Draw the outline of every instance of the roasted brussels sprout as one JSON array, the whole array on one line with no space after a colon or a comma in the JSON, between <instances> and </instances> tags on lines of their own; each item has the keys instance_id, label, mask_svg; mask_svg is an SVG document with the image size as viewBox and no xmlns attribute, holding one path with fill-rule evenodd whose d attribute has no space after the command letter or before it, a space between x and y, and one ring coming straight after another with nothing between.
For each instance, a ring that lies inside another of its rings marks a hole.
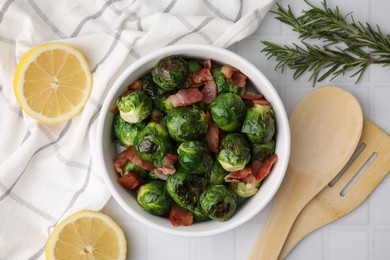
<instances>
[{"instance_id":1,"label":"roasted brussels sprout","mask_svg":"<svg viewBox=\"0 0 390 260\"><path fill-rule=\"evenodd\" d=\"M217 124L218 127L226 131L230 132L234 131L238 129L242 126L243 121L246 111L245 105L241 98L237 95L229 93L225 93L217 96L217 97L210 105L210 110L213 121Z\"/></svg>"},{"instance_id":2,"label":"roasted brussels sprout","mask_svg":"<svg viewBox=\"0 0 390 260\"><path fill-rule=\"evenodd\" d=\"M209 185L225 184L225 177L228 173L221 165L218 160L215 160L213 164L212 168L207 174L208 179L209 177Z\"/></svg>"},{"instance_id":3,"label":"roasted brussels sprout","mask_svg":"<svg viewBox=\"0 0 390 260\"><path fill-rule=\"evenodd\" d=\"M221 72L221 67L218 67L212 70L212 74L216 82L219 94L226 93L231 93L235 94L240 95L244 94L245 90L245 88L241 87L239 87L228 81L225 76Z\"/></svg>"},{"instance_id":4,"label":"roasted brussels sprout","mask_svg":"<svg viewBox=\"0 0 390 260\"><path fill-rule=\"evenodd\" d=\"M126 174L126 172L131 172L138 175L139 176L143 179L146 179L148 177L149 173L148 171L141 167L137 165L130 161L129 160L123 168L123 173Z\"/></svg>"},{"instance_id":5,"label":"roasted brussels sprout","mask_svg":"<svg viewBox=\"0 0 390 260\"><path fill-rule=\"evenodd\" d=\"M203 69L203 61L194 59L188 59L187 61L189 72L195 72L199 71Z\"/></svg>"},{"instance_id":6,"label":"roasted brussels sprout","mask_svg":"<svg viewBox=\"0 0 390 260\"><path fill-rule=\"evenodd\" d=\"M202 209L206 212L211 219L219 221L225 221L231 218L235 212L236 208L236 197L230 189L223 185L213 185L206 189L206 191L202 195L200 201L200 205Z\"/></svg>"},{"instance_id":7,"label":"roasted brussels sprout","mask_svg":"<svg viewBox=\"0 0 390 260\"><path fill-rule=\"evenodd\" d=\"M164 92L153 80L152 76L149 74L148 74L143 77L142 78L142 88L143 92L147 95L153 100L154 100L162 95Z\"/></svg>"},{"instance_id":8,"label":"roasted brussels sprout","mask_svg":"<svg viewBox=\"0 0 390 260\"><path fill-rule=\"evenodd\" d=\"M174 107L173 105L168 99L170 95L168 94L166 95L162 95L158 97L156 97L153 101L153 105L158 109L166 113L173 109Z\"/></svg>"},{"instance_id":9,"label":"roasted brussels sprout","mask_svg":"<svg viewBox=\"0 0 390 260\"><path fill-rule=\"evenodd\" d=\"M134 147L136 151L140 158L147 161L152 161L150 162L161 160L164 156L171 148L171 140L166 129L160 124L154 122L150 122L147 126L137 133L134 140Z\"/></svg>"},{"instance_id":10,"label":"roasted brussels sprout","mask_svg":"<svg viewBox=\"0 0 390 260\"><path fill-rule=\"evenodd\" d=\"M152 110L152 100L142 91L136 90L127 95L120 97L116 102L118 108L121 116L126 122L133 123L137 123L147 118L150 114Z\"/></svg>"},{"instance_id":11,"label":"roasted brussels sprout","mask_svg":"<svg viewBox=\"0 0 390 260\"><path fill-rule=\"evenodd\" d=\"M177 149L178 155L178 159L182 168L192 173L205 173L210 170L213 164L213 157L206 144L202 142L194 140L196 141L186 141L181 144Z\"/></svg>"},{"instance_id":12,"label":"roasted brussels sprout","mask_svg":"<svg viewBox=\"0 0 390 260\"><path fill-rule=\"evenodd\" d=\"M256 194L259 189L260 185L260 182L246 183L239 181L241 182L233 182L229 183L229 186L233 192L234 192L237 197L244 198L250 197Z\"/></svg>"},{"instance_id":13,"label":"roasted brussels sprout","mask_svg":"<svg viewBox=\"0 0 390 260\"><path fill-rule=\"evenodd\" d=\"M257 160L262 161L275 153L275 147L276 145L275 140L271 140L271 141L261 144L251 143L252 151L252 160Z\"/></svg>"},{"instance_id":14,"label":"roasted brussels sprout","mask_svg":"<svg viewBox=\"0 0 390 260\"><path fill-rule=\"evenodd\" d=\"M113 125L114 133L120 144L126 147L133 145L135 136L146 124L144 121L135 124L131 124L127 122L118 114L114 117Z\"/></svg>"},{"instance_id":15,"label":"roasted brussels sprout","mask_svg":"<svg viewBox=\"0 0 390 260\"><path fill-rule=\"evenodd\" d=\"M205 113L197 107L183 107L181 108L176 108L169 111L166 117L166 123L170 136L177 141L193 140L206 133L208 127L205 121Z\"/></svg>"},{"instance_id":16,"label":"roasted brussels sprout","mask_svg":"<svg viewBox=\"0 0 390 260\"><path fill-rule=\"evenodd\" d=\"M207 213L199 206L195 207L195 208L193 212L193 218L194 222L202 222L210 219Z\"/></svg>"},{"instance_id":17,"label":"roasted brussels sprout","mask_svg":"<svg viewBox=\"0 0 390 260\"><path fill-rule=\"evenodd\" d=\"M188 210L194 212L198 206L200 196L205 189L207 185L207 179L198 175L194 175L184 171L179 170L174 174L169 176L166 184L168 192L171 197L179 206Z\"/></svg>"},{"instance_id":18,"label":"roasted brussels sprout","mask_svg":"<svg viewBox=\"0 0 390 260\"><path fill-rule=\"evenodd\" d=\"M187 80L188 72L188 67L187 63L185 59L179 56L170 56L159 61L156 65L152 70L152 76L155 83L162 89L167 91L174 90L178 88Z\"/></svg>"},{"instance_id":19,"label":"roasted brussels sprout","mask_svg":"<svg viewBox=\"0 0 390 260\"><path fill-rule=\"evenodd\" d=\"M275 122L274 113L271 106L255 104L255 105L247 110L244 121L241 131L242 132L247 134L248 138L251 142L259 144L269 142L273 138L275 131L276 127Z\"/></svg>"},{"instance_id":20,"label":"roasted brussels sprout","mask_svg":"<svg viewBox=\"0 0 390 260\"><path fill-rule=\"evenodd\" d=\"M170 209L172 201L166 189L165 182L157 180L154 180L143 185L138 189L137 196L137 201L144 209L152 214L157 215L163 215L167 213Z\"/></svg>"},{"instance_id":21,"label":"roasted brussels sprout","mask_svg":"<svg viewBox=\"0 0 390 260\"><path fill-rule=\"evenodd\" d=\"M237 133L232 133L227 135L221 140L219 153L217 154L217 158L222 167L226 170L231 172L240 170L244 168L246 164L250 161L251 157L251 151L249 147L249 143L244 135Z\"/></svg>"}]
</instances>

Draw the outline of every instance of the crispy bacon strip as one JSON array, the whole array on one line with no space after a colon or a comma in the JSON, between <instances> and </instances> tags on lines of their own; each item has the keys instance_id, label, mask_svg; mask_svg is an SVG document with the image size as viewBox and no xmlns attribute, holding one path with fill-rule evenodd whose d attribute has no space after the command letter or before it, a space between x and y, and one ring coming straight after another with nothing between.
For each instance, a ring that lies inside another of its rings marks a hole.
<instances>
[{"instance_id":1,"label":"crispy bacon strip","mask_svg":"<svg viewBox=\"0 0 390 260\"><path fill-rule=\"evenodd\" d=\"M172 95L168 97L168 99L172 104L175 107L179 107L192 105L203 100L203 93L197 88L189 88L187 89L182 89L177 92L177 93Z\"/></svg>"},{"instance_id":2,"label":"crispy bacon strip","mask_svg":"<svg viewBox=\"0 0 390 260\"><path fill-rule=\"evenodd\" d=\"M263 163L257 160L254 160L251 165L246 166L244 169L227 174L224 178L226 182L239 182L241 181L247 184L250 183L258 182L262 181L265 177L267 177L271 170L274 163L276 163L278 158L276 154L275 154L265 159Z\"/></svg>"},{"instance_id":3,"label":"crispy bacon strip","mask_svg":"<svg viewBox=\"0 0 390 260\"><path fill-rule=\"evenodd\" d=\"M179 207L176 203L173 203L170 213L170 219L171 223L175 226L188 226L192 225L193 221L193 213L184 209Z\"/></svg>"},{"instance_id":4,"label":"crispy bacon strip","mask_svg":"<svg viewBox=\"0 0 390 260\"><path fill-rule=\"evenodd\" d=\"M257 100L253 100L251 101L255 104L266 106L266 105L270 105L270 102L265 99L255 99Z\"/></svg>"},{"instance_id":5,"label":"crispy bacon strip","mask_svg":"<svg viewBox=\"0 0 390 260\"><path fill-rule=\"evenodd\" d=\"M143 168L143 169L150 170L154 168L154 166L152 162L145 161L140 158L136 152L133 146L129 146L126 150L119 154L118 158L113 162L115 170L121 174L123 174L123 170L122 169L126 164L129 161Z\"/></svg>"},{"instance_id":6,"label":"crispy bacon strip","mask_svg":"<svg viewBox=\"0 0 390 260\"><path fill-rule=\"evenodd\" d=\"M252 100L261 99L265 97L261 94L256 93L251 91L246 90L244 94L240 96L243 99Z\"/></svg>"},{"instance_id":7,"label":"crispy bacon strip","mask_svg":"<svg viewBox=\"0 0 390 260\"><path fill-rule=\"evenodd\" d=\"M154 122L159 123L161 119L164 115L164 113L159 110L155 109L153 109L151 113L150 120L152 122Z\"/></svg>"},{"instance_id":8,"label":"crispy bacon strip","mask_svg":"<svg viewBox=\"0 0 390 260\"><path fill-rule=\"evenodd\" d=\"M126 172L125 175L124 175L117 179L118 183L131 190L137 190L144 182L144 180L142 178L135 174L131 172Z\"/></svg>"},{"instance_id":9,"label":"crispy bacon strip","mask_svg":"<svg viewBox=\"0 0 390 260\"><path fill-rule=\"evenodd\" d=\"M212 59L206 59L205 58L204 63L203 65L205 69L211 70L212 65L211 60Z\"/></svg>"},{"instance_id":10,"label":"crispy bacon strip","mask_svg":"<svg viewBox=\"0 0 390 260\"><path fill-rule=\"evenodd\" d=\"M224 179L225 179L226 182L238 182L248 176L252 174L252 167L248 165L249 166L244 167L244 169L238 171L232 172L226 175Z\"/></svg>"},{"instance_id":11,"label":"crispy bacon strip","mask_svg":"<svg viewBox=\"0 0 390 260\"><path fill-rule=\"evenodd\" d=\"M233 67L229 65L225 64L226 65L223 65L221 69L221 73L225 76L228 81L235 85L239 87L245 87L246 85L246 81L247 77L236 68Z\"/></svg>"},{"instance_id":12,"label":"crispy bacon strip","mask_svg":"<svg viewBox=\"0 0 390 260\"><path fill-rule=\"evenodd\" d=\"M204 69L201 70L196 72L190 72L188 78L188 83L190 87L194 87L196 88L201 86L205 84L209 81L213 80L213 77L209 69L204 68Z\"/></svg>"},{"instance_id":13,"label":"crispy bacon strip","mask_svg":"<svg viewBox=\"0 0 390 260\"><path fill-rule=\"evenodd\" d=\"M129 160L128 159L125 154L125 152L123 152L119 154L117 159L115 160L114 160L113 164L116 171L122 175L123 175L123 168Z\"/></svg>"},{"instance_id":14,"label":"crispy bacon strip","mask_svg":"<svg viewBox=\"0 0 390 260\"><path fill-rule=\"evenodd\" d=\"M217 154L219 151L219 128L211 118L210 116L209 116L205 118L208 118L208 128L206 136L207 140L208 147L212 153ZM209 115L209 113L206 113L206 115Z\"/></svg>"},{"instance_id":15,"label":"crispy bacon strip","mask_svg":"<svg viewBox=\"0 0 390 260\"><path fill-rule=\"evenodd\" d=\"M135 82L131 83L128 87L129 90L141 90L143 85L143 84L142 80L136 80Z\"/></svg>"},{"instance_id":16,"label":"crispy bacon strip","mask_svg":"<svg viewBox=\"0 0 390 260\"><path fill-rule=\"evenodd\" d=\"M166 176L174 174L176 171L174 165L176 162L178 158L178 156L174 154L167 153L163 158L164 162L162 166L155 169L154 171L157 176L163 175ZM164 177L163 179L165 179Z\"/></svg>"},{"instance_id":17,"label":"crispy bacon strip","mask_svg":"<svg viewBox=\"0 0 390 260\"><path fill-rule=\"evenodd\" d=\"M277 154L274 154L264 160L262 164L260 169L256 172L254 174L258 183L263 180L266 176L267 177L271 170L273 165L277 162L278 158Z\"/></svg>"},{"instance_id":18,"label":"crispy bacon strip","mask_svg":"<svg viewBox=\"0 0 390 260\"><path fill-rule=\"evenodd\" d=\"M207 81L202 90L203 96L203 97L202 101L207 104L211 103L217 96L218 91L217 86L217 85L214 79L212 78L211 80Z\"/></svg>"}]
</instances>

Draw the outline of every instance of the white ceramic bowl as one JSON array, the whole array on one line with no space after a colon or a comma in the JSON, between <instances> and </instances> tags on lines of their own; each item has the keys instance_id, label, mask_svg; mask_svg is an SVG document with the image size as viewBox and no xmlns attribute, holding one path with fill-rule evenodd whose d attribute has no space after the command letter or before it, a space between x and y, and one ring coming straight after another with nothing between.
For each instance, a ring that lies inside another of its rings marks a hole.
<instances>
[{"instance_id":1,"label":"white ceramic bowl","mask_svg":"<svg viewBox=\"0 0 390 260\"><path fill-rule=\"evenodd\" d=\"M158 50L141 58L128 67L112 86L103 104L98 121L97 138L97 150L94 156L97 169L102 171L107 187L118 204L130 215L142 223L157 230L170 234L191 237L197 237L214 235L234 229L247 221L260 212L271 200L280 186L288 164L290 149L290 133L287 115L279 96L270 82L256 67L238 55L228 50L204 45L175 45ZM114 114L109 110L127 86L145 74L161 59L171 55L179 55L204 59L209 58L213 61L222 64L228 64L237 68L248 77L252 85L270 101L275 113L277 127L276 138L276 152L278 156L278 161L274 166L271 173L263 183L257 194L239 206L234 216L229 220L225 222L210 221L195 223L191 226L174 227L169 219L152 215L141 208L137 203L135 195L124 188L117 182L118 175L113 168L113 161L116 156L116 150L112 140L112 125Z\"/></svg>"}]
</instances>

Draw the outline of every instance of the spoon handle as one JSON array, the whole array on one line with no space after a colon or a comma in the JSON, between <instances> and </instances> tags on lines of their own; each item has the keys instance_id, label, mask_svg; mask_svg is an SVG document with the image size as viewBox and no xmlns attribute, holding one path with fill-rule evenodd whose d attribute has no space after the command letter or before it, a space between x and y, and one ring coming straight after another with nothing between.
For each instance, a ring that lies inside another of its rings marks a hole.
<instances>
[{"instance_id":1,"label":"spoon handle","mask_svg":"<svg viewBox=\"0 0 390 260\"><path fill-rule=\"evenodd\" d=\"M278 257L281 251L285 241L294 222L300 212L312 196L307 196L308 199L304 199L303 189L298 188L302 186L296 182L300 182L300 175L293 174L290 169L282 183L276 196L273 206L266 223L261 233L256 241L248 260L276 260Z\"/></svg>"}]
</instances>

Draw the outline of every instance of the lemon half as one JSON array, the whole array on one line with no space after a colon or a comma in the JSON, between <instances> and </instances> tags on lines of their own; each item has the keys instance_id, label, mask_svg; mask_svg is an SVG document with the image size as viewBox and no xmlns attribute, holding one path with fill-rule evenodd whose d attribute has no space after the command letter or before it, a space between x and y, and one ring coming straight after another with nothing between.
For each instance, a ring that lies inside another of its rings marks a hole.
<instances>
[{"instance_id":1,"label":"lemon half","mask_svg":"<svg viewBox=\"0 0 390 260\"><path fill-rule=\"evenodd\" d=\"M54 42L50 42L31 48L22 58L17 66L14 78L14 90L17 100L24 112L33 118L41 122L49 124L55 124L62 123L72 118L81 112L85 105L90 95L93 81L89 66L82 53L74 47L66 43Z\"/></svg>"},{"instance_id":2,"label":"lemon half","mask_svg":"<svg viewBox=\"0 0 390 260\"><path fill-rule=\"evenodd\" d=\"M46 259L65 259L69 260L78 259L93 259L97 260L110 259L126 259L126 252L127 248L125 236L121 228L108 216L96 211L84 210L75 213L66 218L55 227L48 240L46 247Z\"/></svg>"}]
</instances>

